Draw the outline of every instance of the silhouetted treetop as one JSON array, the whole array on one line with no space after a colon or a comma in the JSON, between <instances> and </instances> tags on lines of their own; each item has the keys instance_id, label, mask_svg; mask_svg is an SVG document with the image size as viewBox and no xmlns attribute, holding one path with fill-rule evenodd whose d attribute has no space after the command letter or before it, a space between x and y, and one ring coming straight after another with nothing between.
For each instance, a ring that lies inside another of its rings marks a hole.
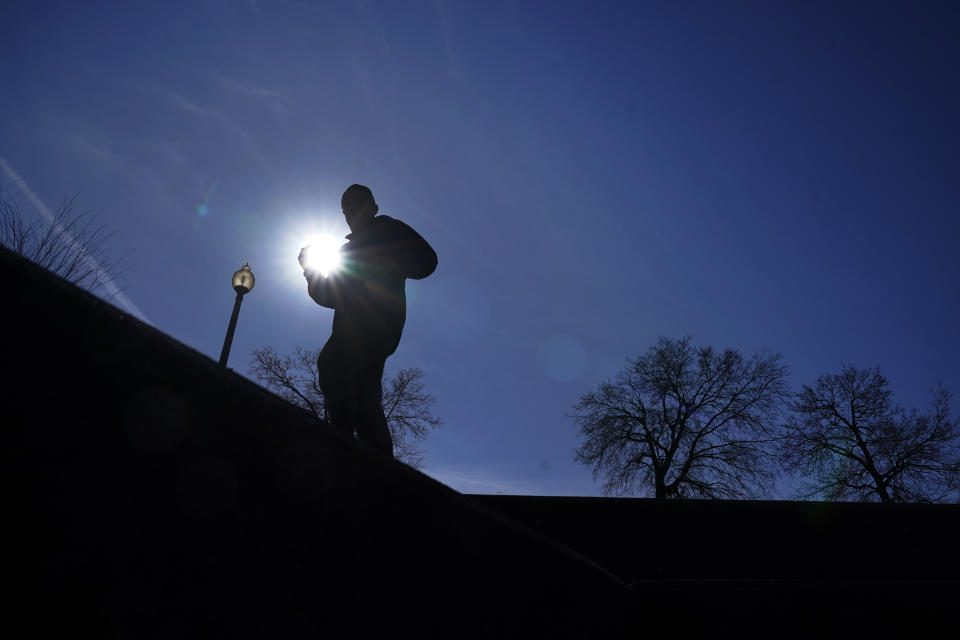
<instances>
[{"instance_id":1,"label":"silhouetted treetop","mask_svg":"<svg viewBox=\"0 0 960 640\"><path fill-rule=\"evenodd\" d=\"M862 369L846 363L839 374L821 374L813 385L804 385L790 406L794 413L787 423L787 432L780 446L780 453L786 469L806 475L808 480L800 497L819 496L834 500L898 502L939 502L957 498L960 470L960 421L950 418L950 394L940 383L933 389L929 411L906 410L893 402L889 381L876 369Z\"/></svg>"},{"instance_id":2,"label":"silhouetted treetop","mask_svg":"<svg viewBox=\"0 0 960 640\"><path fill-rule=\"evenodd\" d=\"M662 337L644 354L632 360L615 378L584 394L574 408L573 420L579 427L583 442L574 454L577 461L592 468L595 477L605 475L603 492L627 494L645 490L658 497L744 498L764 493L773 480L772 451L775 423L788 390L785 382L786 368L780 362L780 354L760 353L747 358L733 348L719 352L708 346L694 347L689 336L676 340Z\"/></svg>"},{"instance_id":3,"label":"silhouetted treetop","mask_svg":"<svg viewBox=\"0 0 960 640\"><path fill-rule=\"evenodd\" d=\"M393 441L394 456L412 466L417 467L421 464L423 451L418 448L415 443L426 439L430 430L441 425L443 421L431 412L435 398L425 390L423 370L416 368L402 368L393 376L384 381L382 402L386 419ZM326 424L328 420L323 393L318 382L317 359L319 351L296 347L292 355L281 355L268 346L253 350L249 372L269 389L286 400L311 412L319 422Z\"/></svg>"}]
</instances>

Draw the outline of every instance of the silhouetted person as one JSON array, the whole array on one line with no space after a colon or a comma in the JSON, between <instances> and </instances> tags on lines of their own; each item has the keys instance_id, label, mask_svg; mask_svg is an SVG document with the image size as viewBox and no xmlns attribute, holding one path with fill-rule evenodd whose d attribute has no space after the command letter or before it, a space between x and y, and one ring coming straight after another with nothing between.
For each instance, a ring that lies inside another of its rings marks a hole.
<instances>
[{"instance_id":1,"label":"silhouetted person","mask_svg":"<svg viewBox=\"0 0 960 640\"><path fill-rule=\"evenodd\" d=\"M406 315L405 278L422 279L434 272L438 256L428 243L407 224L384 215L376 215L379 209L369 188L354 183L345 191L341 200L343 212L351 231L346 237L348 242L340 248L340 267L327 277L305 264L305 248L301 250L299 259L308 283L308 293L318 304L335 310L332 333L318 357L319 384L324 396L330 422L352 435L354 430L359 438L392 457L393 444L382 407L382 376L386 358L394 352L399 344Z\"/></svg>"}]
</instances>

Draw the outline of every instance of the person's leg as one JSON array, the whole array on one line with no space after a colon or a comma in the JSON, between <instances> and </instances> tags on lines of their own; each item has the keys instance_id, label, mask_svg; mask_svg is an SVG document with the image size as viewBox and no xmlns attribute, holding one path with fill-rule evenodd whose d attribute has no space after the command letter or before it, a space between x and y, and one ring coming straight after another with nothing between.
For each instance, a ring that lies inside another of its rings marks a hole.
<instances>
[{"instance_id":1,"label":"person's leg","mask_svg":"<svg viewBox=\"0 0 960 640\"><path fill-rule=\"evenodd\" d=\"M393 457L393 442L384 413L382 403L382 380L385 358L377 358L362 369L357 375L357 412L356 427L359 438L372 446L386 455Z\"/></svg>"},{"instance_id":2,"label":"person's leg","mask_svg":"<svg viewBox=\"0 0 960 640\"><path fill-rule=\"evenodd\" d=\"M323 394L328 418L331 423L352 438L357 424L357 379L356 358L351 355L344 345L331 339L325 345L318 357L318 383Z\"/></svg>"}]
</instances>

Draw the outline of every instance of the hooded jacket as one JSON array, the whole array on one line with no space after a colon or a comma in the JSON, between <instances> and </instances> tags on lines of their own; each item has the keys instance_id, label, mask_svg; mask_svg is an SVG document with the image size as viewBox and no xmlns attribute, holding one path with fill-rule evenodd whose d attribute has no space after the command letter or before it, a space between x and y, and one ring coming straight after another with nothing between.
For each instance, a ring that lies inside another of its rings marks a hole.
<instances>
[{"instance_id":1,"label":"hooded jacket","mask_svg":"<svg viewBox=\"0 0 960 640\"><path fill-rule=\"evenodd\" d=\"M340 267L327 277L314 270L305 271L310 297L320 305L335 310L331 340L339 339L377 343L387 356L395 351L399 343L406 317L405 278L422 279L433 273L437 265L437 255L431 246L411 227L400 221L385 215L377 215L366 228L346 236L348 242L340 248Z\"/></svg>"}]
</instances>

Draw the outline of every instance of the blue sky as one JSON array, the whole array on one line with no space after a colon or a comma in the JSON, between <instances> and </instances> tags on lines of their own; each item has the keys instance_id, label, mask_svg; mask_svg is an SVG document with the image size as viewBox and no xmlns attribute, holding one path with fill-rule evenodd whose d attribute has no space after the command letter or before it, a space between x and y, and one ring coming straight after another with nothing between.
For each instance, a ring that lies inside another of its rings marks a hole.
<instances>
[{"instance_id":1,"label":"blue sky","mask_svg":"<svg viewBox=\"0 0 960 640\"><path fill-rule=\"evenodd\" d=\"M28 203L27 189L50 208L74 193L80 206L100 210L116 254L132 249L121 281L127 301L155 326L216 360L232 306L231 273L248 261L258 280L241 313L229 366L246 375L252 348L319 348L328 336L333 314L310 301L296 260L302 238L322 231L346 235L338 197L351 182L371 186L383 212L408 222L430 241L439 254L439 270L428 279L408 284L409 314L404 340L387 367L420 366L444 424L425 442L425 472L462 491L599 496L599 483L571 459L578 435L567 414L578 397L663 336L692 334L697 344L782 352L795 388L846 363L882 367L902 404L923 407L936 380L960 393L960 261L956 247L960 232L960 73L960 11L954 3L766 2L269 2L60 3L12 1L0 8L0 152L3 190Z\"/></svg>"}]
</instances>

